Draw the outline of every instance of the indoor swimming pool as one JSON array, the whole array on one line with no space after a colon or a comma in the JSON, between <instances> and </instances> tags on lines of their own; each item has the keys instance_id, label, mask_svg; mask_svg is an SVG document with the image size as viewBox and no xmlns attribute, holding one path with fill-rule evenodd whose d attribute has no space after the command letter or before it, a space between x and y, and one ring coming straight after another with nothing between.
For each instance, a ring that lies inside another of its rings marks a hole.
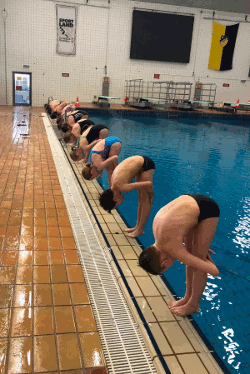
<instances>
[{"instance_id":1,"label":"indoor swimming pool","mask_svg":"<svg viewBox=\"0 0 250 374\"><path fill-rule=\"evenodd\" d=\"M208 274L208 282L200 304L201 312L193 317L222 360L232 373L250 373L250 327L249 319L250 263L249 257L250 239L250 197L249 193L250 181L250 128L234 122L198 119L187 120L181 119L174 121L159 117L123 117L94 116L90 115L90 119L97 123L106 124L110 130L109 134L117 136L122 140L123 146L120 156L119 162L132 155L147 155L154 160L156 167L154 179L155 198L149 219L145 228L145 234L138 238L145 247L153 243L152 224L155 215L160 208L180 195L188 193L205 194L213 198L220 205L221 215L217 231L211 247L216 254L213 258L221 273L216 279ZM183 296L185 292L185 266L178 261L163 275L179 297ZM133 227L136 221L138 200L136 192L129 192L119 210L129 226ZM107 175L103 172L103 177L99 180L104 189L108 188Z\"/></svg>"}]
</instances>

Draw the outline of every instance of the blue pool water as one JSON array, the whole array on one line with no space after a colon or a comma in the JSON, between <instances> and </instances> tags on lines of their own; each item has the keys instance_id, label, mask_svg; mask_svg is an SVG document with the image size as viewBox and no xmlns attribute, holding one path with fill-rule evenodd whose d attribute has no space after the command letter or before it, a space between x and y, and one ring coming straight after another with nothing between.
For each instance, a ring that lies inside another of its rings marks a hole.
<instances>
[{"instance_id":1,"label":"blue pool water","mask_svg":"<svg viewBox=\"0 0 250 374\"><path fill-rule=\"evenodd\" d=\"M150 216L145 229L145 235L138 237L145 247L153 243L152 224L155 215L160 208L178 196L187 193L198 193L205 194L213 198L220 205L221 215L217 231L211 247L216 253L213 258L221 273L216 279L209 275L207 286L204 292L200 305L201 312L193 317L205 335L210 341L221 358L232 373L250 373L250 261L249 253L250 239L250 127L233 125L225 121L194 119L185 122L184 119L173 121L164 118L142 117L98 117L90 116L97 123L102 123L108 125L111 135L117 136L122 140L123 146L119 161L133 155L148 155L155 161L156 167L154 179L155 198ZM176 261L173 267L168 270L164 275L177 294L182 297L185 292L185 266ZM126 197L119 210L132 228L136 224L137 209L135 209L138 200L136 192L130 192ZM104 188L108 188L106 173L100 181Z\"/></svg>"}]
</instances>

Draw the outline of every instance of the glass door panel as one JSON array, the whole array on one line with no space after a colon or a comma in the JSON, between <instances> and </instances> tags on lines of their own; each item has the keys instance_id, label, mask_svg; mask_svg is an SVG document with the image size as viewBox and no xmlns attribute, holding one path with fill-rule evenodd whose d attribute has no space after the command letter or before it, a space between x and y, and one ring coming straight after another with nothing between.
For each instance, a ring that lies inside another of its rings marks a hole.
<instances>
[{"instance_id":1,"label":"glass door panel","mask_svg":"<svg viewBox=\"0 0 250 374\"><path fill-rule=\"evenodd\" d=\"M13 105L31 106L31 73L25 73L13 72Z\"/></svg>"}]
</instances>

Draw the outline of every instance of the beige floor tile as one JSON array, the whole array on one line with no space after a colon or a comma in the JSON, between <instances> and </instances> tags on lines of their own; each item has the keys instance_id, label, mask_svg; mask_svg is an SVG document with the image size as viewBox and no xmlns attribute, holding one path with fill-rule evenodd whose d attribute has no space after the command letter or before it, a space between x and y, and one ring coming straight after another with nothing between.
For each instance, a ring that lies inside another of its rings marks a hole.
<instances>
[{"instance_id":1,"label":"beige floor tile","mask_svg":"<svg viewBox=\"0 0 250 374\"><path fill-rule=\"evenodd\" d=\"M118 260L118 262L121 268L123 273L125 276L126 277L132 277L132 275L131 271L128 266L125 260Z\"/></svg>"},{"instance_id":2,"label":"beige floor tile","mask_svg":"<svg viewBox=\"0 0 250 374\"><path fill-rule=\"evenodd\" d=\"M167 321L171 321L175 322L176 320L174 316L173 316L166 303L162 297L147 297L147 300L149 304L151 309L155 315L159 323L160 322Z\"/></svg>"},{"instance_id":3,"label":"beige floor tile","mask_svg":"<svg viewBox=\"0 0 250 374\"><path fill-rule=\"evenodd\" d=\"M153 358L153 362L155 367L157 371L157 374L166 374L166 370L163 367L159 358L159 356L158 358L157 356Z\"/></svg>"},{"instance_id":4,"label":"beige floor tile","mask_svg":"<svg viewBox=\"0 0 250 374\"><path fill-rule=\"evenodd\" d=\"M136 277L136 279L145 297L146 296L159 296L160 294L159 292L152 281L150 277Z\"/></svg>"},{"instance_id":5,"label":"beige floor tile","mask_svg":"<svg viewBox=\"0 0 250 374\"><path fill-rule=\"evenodd\" d=\"M137 242L135 238L133 238L127 237L127 239L130 245L133 246L137 244Z\"/></svg>"},{"instance_id":6,"label":"beige floor tile","mask_svg":"<svg viewBox=\"0 0 250 374\"><path fill-rule=\"evenodd\" d=\"M211 354L209 353L198 353L199 356L209 372L209 374L223 374L223 372L221 368L219 366L215 361Z\"/></svg>"},{"instance_id":7,"label":"beige floor tile","mask_svg":"<svg viewBox=\"0 0 250 374\"><path fill-rule=\"evenodd\" d=\"M150 275L151 278L158 289L161 295L167 297L167 301L171 301L175 299L174 298L171 293L167 288L167 287L164 283L159 276L156 276Z\"/></svg>"},{"instance_id":8,"label":"beige floor tile","mask_svg":"<svg viewBox=\"0 0 250 374\"><path fill-rule=\"evenodd\" d=\"M179 361L183 368L186 374L207 374L207 370L206 369L202 363L198 355L196 354L186 354L182 355L179 355L177 356Z\"/></svg>"},{"instance_id":9,"label":"beige floor tile","mask_svg":"<svg viewBox=\"0 0 250 374\"><path fill-rule=\"evenodd\" d=\"M109 234L110 232L109 228L108 228L107 224L103 223L100 223L101 226L103 231L105 234Z\"/></svg>"},{"instance_id":10,"label":"beige floor tile","mask_svg":"<svg viewBox=\"0 0 250 374\"><path fill-rule=\"evenodd\" d=\"M131 260L136 259L137 261L138 257L134 250L132 246L128 245L130 246L123 246L119 247L119 248L122 253L124 258L127 259Z\"/></svg>"},{"instance_id":11,"label":"beige floor tile","mask_svg":"<svg viewBox=\"0 0 250 374\"><path fill-rule=\"evenodd\" d=\"M136 282L134 278L132 277L127 277L126 280L128 283L129 287L130 287L132 292L135 298L136 297L140 297L140 296L142 297L143 295ZM121 281L122 280L119 280L119 284Z\"/></svg>"},{"instance_id":12,"label":"beige floor tile","mask_svg":"<svg viewBox=\"0 0 250 374\"><path fill-rule=\"evenodd\" d=\"M99 223L105 223L105 222L102 215L101 214L97 214L96 216L98 220Z\"/></svg>"},{"instance_id":13,"label":"beige floor tile","mask_svg":"<svg viewBox=\"0 0 250 374\"><path fill-rule=\"evenodd\" d=\"M100 212L97 207L92 207L93 210L95 214L99 214Z\"/></svg>"},{"instance_id":14,"label":"beige floor tile","mask_svg":"<svg viewBox=\"0 0 250 374\"><path fill-rule=\"evenodd\" d=\"M98 208L99 212L103 215L107 215L107 211L102 208L98 202ZM92 197L94 198L98 196L96 195L94 195L94 197L92 193Z\"/></svg>"},{"instance_id":15,"label":"beige floor tile","mask_svg":"<svg viewBox=\"0 0 250 374\"><path fill-rule=\"evenodd\" d=\"M141 297L137 298L136 299L136 300L143 314L146 321L149 322L156 322L156 319L153 314L145 298Z\"/></svg>"},{"instance_id":16,"label":"beige floor tile","mask_svg":"<svg viewBox=\"0 0 250 374\"><path fill-rule=\"evenodd\" d=\"M118 213L117 211L113 211L112 213L116 221L116 222L120 224L120 223L123 224L124 223L122 218ZM126 225L125 226L126 228Z\"/></svg>"},{"instance_id":17,"label":"beige floor tile","mask_svg":"<svg viewBox=\"0 0 250 374\"><path fill-rule=\"evenodd\" d=\"M169 344L158 323L150 323L149 326L152 333L157 343L159 348L161 351L162 355L166 355L173 354L173 352Z\"/></svg>"},{"instance_id":18,"label":"beige floor tile","mask_svg":"<svg viewBox=\"0 0 250 374\"><path fill-rule=\"evenodd\" d=\"M167 337L175 353L185 353L194 352L194 350L184 333L181 328L177 322L161 322L160 325Z\"/></svg>"},{"instance_id":19,"label":"beige floor tile","mask_svg":"<svg viewBox=\"0 0 250 374\"><path fill-rule=\"evenodd\" d=\"M112 235L113 234L106 234L106 237L110 245L111 246L115 246L117 244L114 239Z\"/></svg>"},{"instance_id":20,"label":"beige floor tile","mask_svg":"<svg viewBox=\"0 0 250 374\"><path fill-rule=\"evenodd\" d=\"M175 356L164 356L164 359L171 373L172 374L185 374L180 365L178 361Z\"/></svg>"},{"instance_id":21,"label":"beige floor tile","mask_svg":"<svg viewBox=\"0 0 250 374\"><path fill-rule=\"evenodd\" d=\"M127 239L124 234L113 234L113 238L114 238L118 246L124 246L122 245L126 246L130 244L129 243Z\"/></svg>"},{"instance_id":22,"label":"beige floor tile","mask_svg":"<svg viewBox=\"0 0 250 374\"><path fill-rule=\"evenodd\" d=\"M112 214L103 214L102 216L105 222L108 223L116 223L116 221L114 217L113 218Z\"/></svg>"},{"instance_id":23,"label":"beige floor tile","mask_svg":"<svg viewBox=\"0 0 250 374\"><path fill-rule=\"evenodd\" d=\"M117 223L107 223L107 225L111 233L122 233L122 231L120 227Z\"/></svg>"},{"instance_id":24,"label":"beige floor tile","mask_svg":"<svg viewBox=\"0 0 250 374\"><path fill-rule=\"evenodd\" d=\"M181 327L187 336L194 348L197 352L209 352L209 350L208 348L195 330L190 321L187 320L189 319L182 319L179 323Z\"/></svg>"},{"instance_id":25,"label":"beige floor tile","mask_svg":"<svg viewBox=\"0 0 250 374\"><path fill-rule=\"evenodd\" d=\"M123 229L125 229L130 228L130 226L129 228L121 218L119 221L119 226ZM115 218L117 218L116 215Z\"/></svg>"},{"instance_id":26,"label":"beige floor tile","mask_svg":"<svg viewBox=\"0 0 250 374\"><path fill-rule=\"evenodd\" d=\"M111 248L117 260L122 259L123 259L123 256L121 252L118 247L119 246L112 246Z\"/></svg>"},{"instance_id":27,"label":"beige floor tile","mask_svg":"<svg viewBox=\"0 0 250 374\"><path fill-rule=\"evenodd\" d=\"M135 260L127 260L127 263L129 267L132 272L133 276L139 277L140 276L145 276L145 270L144 270L139 266L138 265L138 261L137 259Z\"/></svg>"},{"instance_id":28,"label":"beige floor tile","mask_svg":"<svg viewBox=\"0 0 250 374\"><path fill-rule=\"evenodd\" d=\"M94 200L92 199L87 200L89 201L89 202L92 207L97 207L97 206Z\"/></svg>"},{"instance_id":29,"label":"beige floor tile","mask_svg":"<svg viewBox=\"0 0 250 374\"><path fill-rule=\"evenodd\" d=\"M136 245L132 245L132 247L134 251L137 256L138 257L139 257L142 251L142 249L137 243Z\"/></svg>"}]
</instances>

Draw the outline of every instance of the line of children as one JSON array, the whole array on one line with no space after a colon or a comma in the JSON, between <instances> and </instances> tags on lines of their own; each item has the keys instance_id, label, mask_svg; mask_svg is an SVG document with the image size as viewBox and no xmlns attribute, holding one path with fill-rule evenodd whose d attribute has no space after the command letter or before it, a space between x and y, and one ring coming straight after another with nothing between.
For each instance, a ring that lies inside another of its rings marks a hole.
<instances>
[{"instance_id":1,"label":"line of children","mask_svg":"<svg viewBox=\"0 0 250 374\"><path fill-rule=\"evenodd\" d=\"M186 265L186 293L183 299L169 303L168 305L173 314L183 316L199 312L199 303L206 285L208 273L215 277L220 274L212 259L210 254L215 254L210 248L219 221L220 209L216 202L209 197L204 195L185 194L170 202L157 213L153 222L153 231L155 239L155 243L143 250L139 258L139 265L148 272L155 275L165 272L177 259ZM122 144L119 138L109 135L108 127L100 124L96 125L89 119L85 111L79 122L74 116L75 122L67 121L67 135L75 145L79 138L79 144L73 148L70 155L73 161L80 161L85 163L81 174L87 181L102 176L102 171L106 168L110 188L102 193L99 200L102 208L109 212L121 204L125 198L123 194L134 190L138 190L138 209L136 227L124 230L126 236L133 238L143 234L145 225L149 217L154 197L153 178L155 167L154 161L147 156L136 155L127 158L118 165L118 157L122 148ZM54 103L50 102L52 113L59 113ZM69 117L73 116L72 112Z\"/></svg>"}]
</instances>

